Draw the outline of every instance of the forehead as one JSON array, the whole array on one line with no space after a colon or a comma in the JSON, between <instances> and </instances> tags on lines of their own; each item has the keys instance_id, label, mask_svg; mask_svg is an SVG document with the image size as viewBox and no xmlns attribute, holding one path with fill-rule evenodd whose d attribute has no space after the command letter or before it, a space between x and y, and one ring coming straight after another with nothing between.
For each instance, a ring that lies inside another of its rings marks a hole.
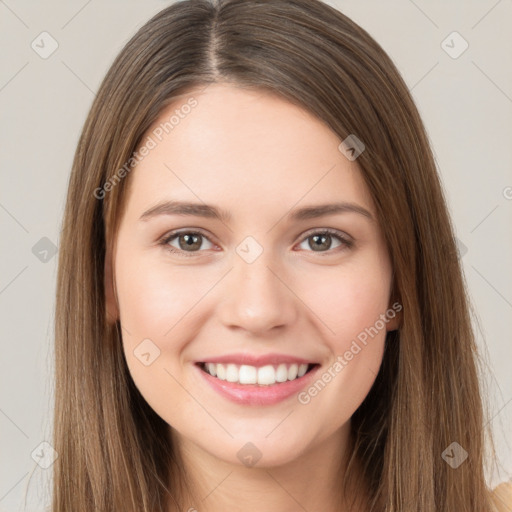
<instances>
[{"instance_id":1,"label":"forehead","mask_svg":"<svg viewBox=\"0 0 512 512\"><path fill-rule=\"evenodd\" d=\"M307 203L345 200L356 201L371 210L372 201L364 184L359 167L355 161L349 161L338 149L341 139L320 120L307 111L267 91L244 89L233 85L211 84L205 89L183 94L164 110L143 138L143 143L151 148L132 171L128 208L140 212L152 204L169 198L219 203L228 210L253 212L270 207L277 215L280 209L290 208L299 201Z\"/></svg>"}]
</instances>

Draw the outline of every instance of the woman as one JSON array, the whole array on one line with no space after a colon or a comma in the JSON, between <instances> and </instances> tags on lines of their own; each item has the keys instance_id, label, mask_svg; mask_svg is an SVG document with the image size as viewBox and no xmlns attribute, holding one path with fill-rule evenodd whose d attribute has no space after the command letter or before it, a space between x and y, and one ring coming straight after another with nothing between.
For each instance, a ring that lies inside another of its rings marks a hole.
<instances>
[{"instance_id":1,"label":"woman","mask_svg":"<svg viewBox=\"0 0 512 512\"><path fill-rule=\"evenodd\" d=\"M487 434L477 372L477 353L451 224L425 129L405 84L388 56L362 28L334 9L316 0L229 1L188 0L170 5L142 27L117 57L99 90L79 141L70 181L60 247L56 325L56 375L54 512L74 510L209 511L223 510L492 511L506 505L488 490L484 477Z\"/></svg>"}]
</instances>

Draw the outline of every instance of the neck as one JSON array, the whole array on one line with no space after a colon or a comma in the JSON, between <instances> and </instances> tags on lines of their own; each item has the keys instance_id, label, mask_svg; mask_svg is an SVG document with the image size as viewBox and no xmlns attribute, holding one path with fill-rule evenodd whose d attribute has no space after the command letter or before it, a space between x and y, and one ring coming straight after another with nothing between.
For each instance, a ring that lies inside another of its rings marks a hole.
<instances>
[{"instance_id":1,"label":"neck","mask_svg":"<svg viewBox=\"0 0 512 512\"><path fill-rule=\"evenodd\" d=\"M177 477L186 480L186 491L182 484L179 502L181 506L180 510L207 512L217 512L221 510L250 510L254 512L295 512L299 510L321 510L325 512L362 512L366 510L367 498L366 489L363 483L360 464L355 459L347 469L350 426L350 422L341 429L292 460L281 465L248 467L218 459L197 445L178 436L172 431L173 446L182 469ZM350 474L354 481L347 489L346 495L343 492L343 477Z\"/></svg>"}]
</instances>

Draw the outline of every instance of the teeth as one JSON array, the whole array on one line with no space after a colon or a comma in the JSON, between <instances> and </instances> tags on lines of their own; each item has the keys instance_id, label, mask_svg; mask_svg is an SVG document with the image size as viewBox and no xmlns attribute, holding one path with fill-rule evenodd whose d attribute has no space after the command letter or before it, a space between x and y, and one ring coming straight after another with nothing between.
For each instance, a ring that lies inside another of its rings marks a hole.
<instances>
[{"instance_id":1,"label":"teeth","mask_svg":"<svg viewBox=\"0 0 512 512\"><path fill-rule=\"evenodd\" d=\"M224 365L219 365L216 365L216 377L222 380L226 380L226 369Z\"/></svg>"},{"instance_id":2,"label":"teeth","mask_svg":"<svg viewBox=\"0 0 512 512\"><path fill-rule=\"evenodd\" d=\"M288 370L285 364L281 364L277 367L277 371L275 373L275 378L276 382L284 382L288 380Z\"/></svg>"},{"instance_id":3,"label":"teeth","mask_svg":"<svg viewBox=\"0 0 512 512\"><path fill-rule=\"evenodd\" d=\"M233 364L228 364L226 370L226 380L229 382L237 382L239 378L239 372L237 366Z\"/></svg>"},{"instance_id":4,"label":"teeth","mask_svg":"<svg viewBox=\"0 0 512 512\"><path fill-rule=\"evenodd\" d=\"M216 365L212 363L207 363L207 369L209 373L213 376L216 376Z\"/></svg>"},{"instance_id":5,"label":"teeth","mask_svg":"<svg viewBox=\"0 0 512 512\"><path fill-rule=\"evenodd\" d=\"M258 368L258 384L263 385L268 385L275 384L276 380L275 377L276 377L274 368L272 365L269 365Z\"/></svg>"},{"instance_id":6,"label":"teeth","mask_svg":"<svg viewBox=\"0 0 512 512\"><path fill-rule=\"evenodd\" d=\"M305 364L301 364L298 369L298 377L301 377L306 373L307 369L307 365Z\"/></svg>"},{"instance_id":7,"label":"teeth","mask_svg":"<svg viewBox=\"0 0 512 512\"><path fill-rule=\"evenodd\" d=\"M235 383L246 384L272 385L278 383L294 380L306 374L309 364L293 364L289 365L285 364L263 366L258 368L253 366L247 365L205 363L202 368L209 374L222 380Z\"/></svg>"},{"instance_id":8,"label":"teeth","mask_svg":"<svg viewBox=\"0 0 512 512\"><path fill-rule=\"evenodd\" d=\"M242 384L256 384L258 380L258 372L255 367L246 365L242 365L239 370L239 377L238 382Z\"/></svg>"}]
</instances>

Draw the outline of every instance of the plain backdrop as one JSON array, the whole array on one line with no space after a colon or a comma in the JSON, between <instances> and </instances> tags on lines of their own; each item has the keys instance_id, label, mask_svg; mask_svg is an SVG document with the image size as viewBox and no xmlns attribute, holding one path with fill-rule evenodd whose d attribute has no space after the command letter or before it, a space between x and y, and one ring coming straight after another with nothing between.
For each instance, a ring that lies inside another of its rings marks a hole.
<instances>
[{"instance_id":1,"label":"plain backdrop","mask_svg":"<svg viewBox=\"0 0 512 512\"><path fill-rule=\"evenodd\" d=\"M34 461L51 440L53 396L53 344L54 300L59 230L73 154L84 120L98 87L112 61L137 28L170 2L154 0L91 0L43 1L0 0L0 155L1 177L0 213L2 241L0 287L1 328L0 387L0 512L21 511L29 479L30 483L25 511L42 511L49 502L50 467L44 469ZM502 469L488 476L490 486L512 477L512 339L512 108L512 0L454 1L399 0L343 1L329 1L369 32L391 56L412 92L426 126L431 141L456 230L463 267L475 311L479 346L489 367L484 379L488 388L489 420L495 433Z\"/></svg>"}]
</instances>

